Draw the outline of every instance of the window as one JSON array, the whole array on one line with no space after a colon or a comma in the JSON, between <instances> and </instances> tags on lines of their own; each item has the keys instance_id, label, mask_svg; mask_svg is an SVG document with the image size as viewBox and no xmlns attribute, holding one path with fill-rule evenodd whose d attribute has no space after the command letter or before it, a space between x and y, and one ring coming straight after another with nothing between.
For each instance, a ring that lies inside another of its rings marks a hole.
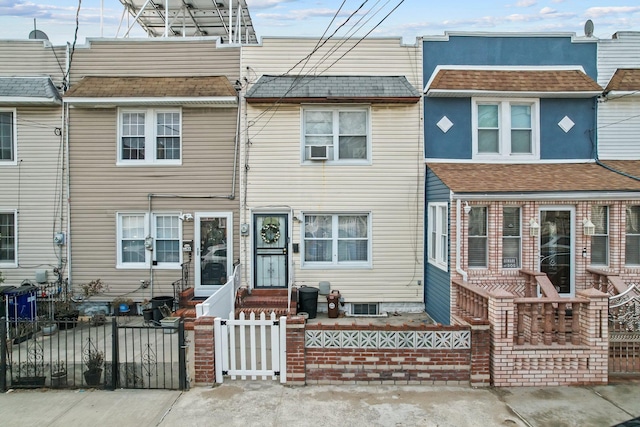
<instances>
[{"instance_id":1,"label":"window","mask_svg":"<svg viewBox=\"0 0 640 427\"><path fill-rule=\"evenodd\" d=\"M538 128L539 104L537 100L516 100L506 101L474 99L472 118L474 125L473 140L474 158L489 159L511 158L515 157L535 159L539 158Z\"/></svg>"},{"instance_id":2,"label":"window","mask_svg":"<svg viewBox=\"0 0 640 427\"><path fill-rule=\"evenodd\" d=\"M148 214L139 213L120 213L118 217L118 250L117 265L121 268L148 268L150 262L155 261L159 267L174 268L180 268L181 256L181 229L178 214L153 214L153 231L149 234L149 227ZM153 249L152 251L147 250L147 246Z\"/></svg>"},{"instance_id":3,"label":"window","mask_svg":"<svg viewBox=\"0 0 640 427\"><path fill-rule=\"evenodd\" d=\"M640 265L640 206L628 206L626 210L626 228L625 261L625 265Z\"/></svg>"},{"instance_id":4,"label":"window","mask_svg":"<svg viewBox=\"0 0 640 427\"><path fill-rule=\"evenodd\" d=\"M303 109L303 158L306 160L321 159L325 158L330 161L353 162L368 162L370 158L368 114L368 109L354 108L341 109L333 108L323 109ZM326 152L326 156L322 155Z\"/></svg>"},{"instance_id":5,"label":"window","mask_svg":"<svg viewBox=\"0 0 640 427\"><path fill-rule=\"evenodd\" d=\"M448 207L446 203L430 203L428 206L429 215L428 220L429 233L428 240L428 254L429 262L445 270L448 268L448 216L447 211Z\"/></svg>"},{"instance_id":6,"label":"window","mask_svg":"<svg viewBox=\"0 0 640 427\"><path fill-rule=\"evenodd\" d=\"M369 316L378 314L378 303L352 303L352 314L355 315Z\"/></svg>"},{"instance_id":7,"label":"window","mask_svg":"<svg viewBox=\"0 0 640 427\"><path fill-rule=\"evenodd\" d=\"M468 232L468 267L484 268L488 267L488 245L487 222L487 207L474 206L469 213Z\"/></svg>"},{"instance_id":8,"label":"window","mask_svg":"<svg viewBox=\"0 0 640 427\"><path fill-rule=\"evenodd\" d=\"M502 268L520 268L521 264L521 216L519 207L503 207L503 226L502 257Z\"/></svg>"},{"instance_id":9,"label":"window","mask_svg":"<svg viewBox=\"0 0 640 427\"><path fill-rule=\"evenodd\" d=\"M181 112L177 110L161 110L148 109L144 110L120 110L119 151L118 164L181 164Z\"/></svg>"},{"instance_id":10,"label":"window","mask_svg":"<svg viewBox=\"0 0 640 427\"><path fill-rule=\"evenodd\" d=\"M609 244L608 229L608 206L592 206L591 211L591 220L595 227L595 234L591 236L591 264L596 265L608 265Z\"/></svg>"},{"instance_id":11,"label":"window","mask_svg":"<svg viewBox=\"0 0 640 427\"><path fill-rule=\"evenodd\" d=\"M331 266L370 267L370 233L369 214L336 214L332 215L322 214L304 216L304 261L306 265Z\"/></svg>"},{"instance_id":12,"label":"window","mask_svg":"<svg viewBox=\"0 0 640 427\"><path fill-rule=\"evenodd\" d=\"M5 266L17 266L17 238L16 234L17 230L16 221L16 212L0 212L0 265Z\"/></svg>"},{"instance_id":13,"label":"window","mask_svg":"<svg viewBox=\"0 0 640 427\"><path fill-rule=\"evenodd\" d=\"M7 164L16 164L16 136L15 111L0 110L0 165Z\"/></svg>"}]
</instances>

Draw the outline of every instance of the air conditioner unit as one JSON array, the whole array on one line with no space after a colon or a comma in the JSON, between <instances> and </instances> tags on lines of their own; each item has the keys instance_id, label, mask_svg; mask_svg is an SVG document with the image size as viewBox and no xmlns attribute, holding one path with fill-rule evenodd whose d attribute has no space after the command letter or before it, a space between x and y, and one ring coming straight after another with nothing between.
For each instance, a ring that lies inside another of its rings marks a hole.
<instances>
[{"instance_id":1,"label":"air conditioner unit","mask_svg":"<svg viewBox=\"0 0 640 427\"><path fill-rule=\"evenodd\" d=\"M310 151L309 160L327 160L328 158L328 149L329 147L325 145L321 145L323 146L310 146Z\"/></svg>"}]
</instances>

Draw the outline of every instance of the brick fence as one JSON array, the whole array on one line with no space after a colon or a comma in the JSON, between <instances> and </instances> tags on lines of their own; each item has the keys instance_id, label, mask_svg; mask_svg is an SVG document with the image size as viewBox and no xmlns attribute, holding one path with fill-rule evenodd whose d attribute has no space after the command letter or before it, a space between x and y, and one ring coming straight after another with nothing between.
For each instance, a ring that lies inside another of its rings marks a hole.
<instances>
[{"instance_id":1,"label":"brick fence","mask_svg":"<svg viewBox=\"0 0 640 427\"><path fill-rule=\"evenodd\" d=\"M287 385L322 384L469 384L473 386L488 386L490 382L490 331L488 325L456 326L426 325L388 325L306 324L303 318L295 316L287 318L286 344L287 370ZM215 381L215 362L213 342L213 318L204 317L196 321L194 330L195 352L195 383L210 384Z\"/></svg>"}]
</instances>

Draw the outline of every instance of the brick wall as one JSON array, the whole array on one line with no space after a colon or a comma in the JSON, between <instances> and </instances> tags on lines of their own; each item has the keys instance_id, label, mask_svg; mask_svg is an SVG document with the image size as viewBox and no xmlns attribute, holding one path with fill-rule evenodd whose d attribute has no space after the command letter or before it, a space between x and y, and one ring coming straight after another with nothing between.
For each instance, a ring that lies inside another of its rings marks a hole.
<instances>
[{"instance_id":1,"label":"brick wall","mask_svg":"<svg viewBox=\"0 0 640 427\"><path fill-rule=\"evenodd\" d=\"M193 380L194 384L211 385L215 382L215 367L214 344L214 317L201 317L196 320L194 324L194 376Z\"/></svg>"}]
</instances>

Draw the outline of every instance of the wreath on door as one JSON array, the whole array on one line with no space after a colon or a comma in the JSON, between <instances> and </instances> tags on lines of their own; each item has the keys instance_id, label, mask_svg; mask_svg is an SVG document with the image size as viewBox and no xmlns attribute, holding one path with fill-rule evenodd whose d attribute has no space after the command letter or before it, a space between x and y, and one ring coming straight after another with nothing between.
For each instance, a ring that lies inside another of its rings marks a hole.
<instances>
[{"instance_id":1,"label":"wreath on door","mask_svg":"<svg viewBox=\"0 0 640 427\"><path fill-rule=\"evenodd\" d=\"M279 220L272 218L265 218L263 225L260 231L261 238L264 242L268 244L272 244L278 241L280 237L280 233Z\"/></svg>"}]
</instances>

